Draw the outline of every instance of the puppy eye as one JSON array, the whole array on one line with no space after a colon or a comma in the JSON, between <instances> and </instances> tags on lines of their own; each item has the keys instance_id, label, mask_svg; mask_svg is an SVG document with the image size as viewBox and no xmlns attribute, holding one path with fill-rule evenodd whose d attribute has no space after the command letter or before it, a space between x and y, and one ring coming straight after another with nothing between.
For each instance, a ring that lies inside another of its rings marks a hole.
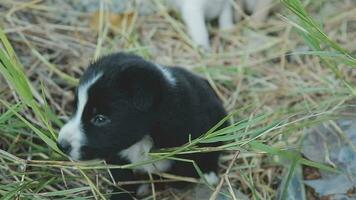
<instances>
[{"instance_id":1,"label":"puppy eye","mask_svg":"<svg viewBox=\"0 0 356 200\"><path fill-rule=\"evenodd\" d=\"M96 126L102 126L106 125L112 121L107 117L103 115L99 115L101 114L95 116L91 119L91 123L95 125Z\"/></svg>"}]
</instances>

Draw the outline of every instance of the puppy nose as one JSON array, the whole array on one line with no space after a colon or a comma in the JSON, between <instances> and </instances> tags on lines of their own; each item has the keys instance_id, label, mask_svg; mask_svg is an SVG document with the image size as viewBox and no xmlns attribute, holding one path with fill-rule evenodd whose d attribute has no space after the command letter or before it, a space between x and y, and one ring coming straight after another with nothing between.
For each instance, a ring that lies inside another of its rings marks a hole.
<instances>
[{"instance_id":1,"label":"puppy nose","mask_svg":"<svg viewBox=\"0 0 356 200\"><path fill-rule=\"evenodd\" d=\"M57 142L57 145L59 149L63 152L67 154L69 153L71 149L71 145L66 141L60 141L62 142Z\"/></svg>"}]
</instances>

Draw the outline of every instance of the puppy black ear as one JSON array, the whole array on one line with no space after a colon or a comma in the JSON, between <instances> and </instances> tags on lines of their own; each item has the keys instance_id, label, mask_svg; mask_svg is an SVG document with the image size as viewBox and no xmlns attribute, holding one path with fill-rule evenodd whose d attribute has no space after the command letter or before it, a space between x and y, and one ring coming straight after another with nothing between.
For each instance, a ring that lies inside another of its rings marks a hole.
<instances>
[{"instance_id":1,"label":"puppy black ear","mask_svg":"<svg viewBox=\"0 0 356 200\"><path fill-rule=\"evenodd\" d=\"M147 111L159 103L161 97L164 80L160 71L155 68L151 67L139 66L131 66L123 70L120 74L119 83L119 87L123 89L124 93L128 95L129 99L139 111Z\"/></svg>"}]
</instances>

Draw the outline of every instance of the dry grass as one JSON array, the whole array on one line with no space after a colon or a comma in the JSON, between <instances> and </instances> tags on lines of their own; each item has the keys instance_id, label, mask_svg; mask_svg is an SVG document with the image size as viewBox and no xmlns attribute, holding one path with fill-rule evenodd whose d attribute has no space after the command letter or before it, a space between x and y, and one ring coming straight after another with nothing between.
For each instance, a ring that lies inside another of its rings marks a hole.
<instances>
[{"instance_id":1,"label":"dry grass","mask_svg":"<svg viewBox=\"0 0 356 200\"><path fill-rule=\"evenodd\" d=\"M131 14L128 23L120 23L122 28L114 30L105 18L104 11L97 31L90 28L90 13L78 10L68 1L20 1L2 0L0 4L0 24L11 43L31 85L33 94L40 107L49 105L48 114L51 124L57 131L62 123L56 116L63 120L68 117L75 84L89 62L100 55L118 51L129 51L143 56L161 64L184 66L208 78L218 93L228 111L244 108L237 113L232 120L250 119L258 113L268 112L270 116L262 121L260 125L266 125L278 120L287 120L288 128L281 128L262 135L258 140L277 149L297 150L299 137L304 133L305 127L327 119L337 110L355 102L345 82L354 87L356 80L356 70L342 62L334 62L339 70L339 75L316 55L304 55L309 48L290 23L286 22L284 16L295 19L279 2L275 2L275 11L266 23L257 25L248 19L238 22L232 30L221 32L215 27L210 27L212 48L209 53L205 53L192 46L184 27L178 19L173 18L164 10L142 17ZM107 188L112 182L105 169L100 170L86 169L78 164L53 160L66 160L52 150L22 121L3 105L8 104L40 130L46 132L51 139L55 138L39 118L30 110L21 105L15 106L20 99L0 76L0 96L3 101L0 105L0 182L0 194L22 191L23 198L50 199L54 197L69 198L94 195L96 199L103 198L108 192ZM230 166L227 180L235 187L252 199L275 199L277 188L281 182L284 162L279 155L265 154L255 148L242 149L235 164ZM354 55L356 54L356 3L349 0L308 2L307 10L322 26L324 31L334 41ZM168 190L163 192L156 191L157 199L179 199L185 195ZM225 173L236 151L232 151L224 154L221 159L221 174ZM312 118L310 125L306 122Z\"/></svg>"}]
</instances>

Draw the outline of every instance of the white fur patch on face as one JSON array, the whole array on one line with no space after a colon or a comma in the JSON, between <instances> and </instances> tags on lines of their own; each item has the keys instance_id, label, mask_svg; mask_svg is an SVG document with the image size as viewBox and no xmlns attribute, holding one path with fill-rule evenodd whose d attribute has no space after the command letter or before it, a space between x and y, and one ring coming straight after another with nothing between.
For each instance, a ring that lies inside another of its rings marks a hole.
<instances>
[{"instance_id":1,"label":"white fur patch on face","mask_svg":"<svg viewBox=\"0 0 356 200\"><path fill-rule=\"evenodd\" d=\"M94 75L90 80L78 86L78 91L77 106L75 115L62 127L59 133L58 140L59 145L64 142L70 144L72 150L67 154L74 160L78 160L81 158L80 149L86 142L86 138L84 132L83 134L81 119L84 109L88 99L88 91L91 86L102 76L102 73Z\"/></svg>"},{"instance_id":2,"label":"white fur patch on face","mask_svg":"<svg viewBox=\"0 0 356 200\"><path fill-rule=\"evenodd\" d=\"M165 67L161 66L157 64L156 63L157 68L161 71L166 80L173 85L177 84L176 83L176 80L170 71Z\"/></svg>"},{"instance_id":3,"label":"white fur patch on face","mask_svg":"<svg viewBox=\"0 0 356 200\"><path fill-rule=\"evenodd\" d=\"M135 144L126 149L119 152L119 155L132 163L138 163L144 161L150 160L149 155L148 155L153 145L152 137L146 136L144 138ZM171 167L172 161L168 160L161 160L156 162L149 164L138 166L134 169L140 172L145 172L149 173L156 172L162 172L166 171Z\"/></svg>"},{"instance_id":4,"label":"white fur patch on face","mask_svg":"<svg viewBox=\"0 0 356 200\"><path fill-rule=\"evenodd\" d=\"M216 174L217 173L210 171L212 172L206 173L204 174L204 178L205 178L209 185L216 185L218 183L219 179Z\"/></svg>"}]
</instances>

